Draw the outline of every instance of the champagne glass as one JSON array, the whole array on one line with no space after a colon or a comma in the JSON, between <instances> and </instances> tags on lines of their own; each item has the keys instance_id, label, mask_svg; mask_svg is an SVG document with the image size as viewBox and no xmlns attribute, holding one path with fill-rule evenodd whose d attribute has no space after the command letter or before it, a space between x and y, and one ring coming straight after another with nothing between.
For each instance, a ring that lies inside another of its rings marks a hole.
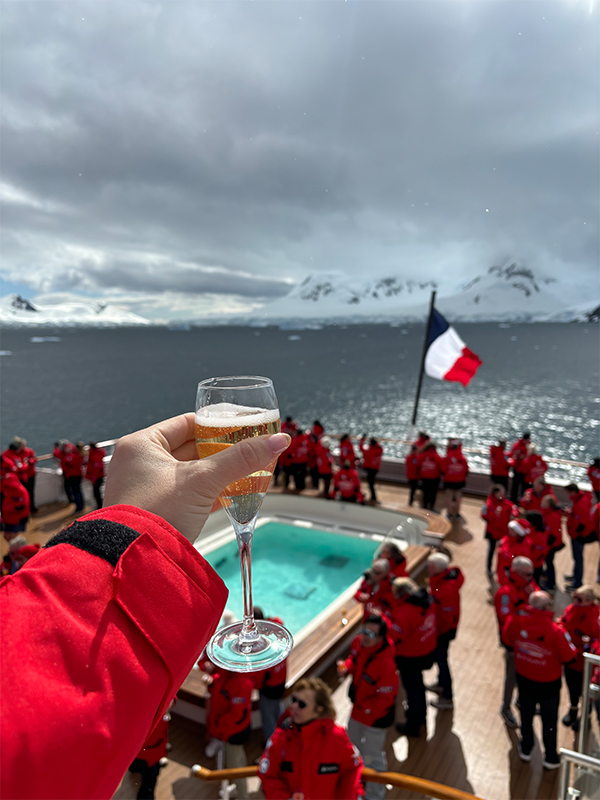
<instances>
[{"instance_id":1,"label":"champagne glass","mask_svg":"<svg viewBox=\"0 0 600 800\"><path fill-rule=\"evenodd\" d=\"M243 597L243 621L219 629L207 646L207 655L217 665L233 671L248 672L263 670L280 662L289 654L293 644L293 637L284 627L271 621L255 621L252 597L251 564L251 546L256 521L276 463L276 458L267 467L227 486L219 498L233 525L240 555ZM195 433L198 456L203 458L216 453L246 438L280 432L280 418L277 399L271 379L254 376L237 376L206 379L198 384L195 419Z\"/></svg>"}]
</instances>

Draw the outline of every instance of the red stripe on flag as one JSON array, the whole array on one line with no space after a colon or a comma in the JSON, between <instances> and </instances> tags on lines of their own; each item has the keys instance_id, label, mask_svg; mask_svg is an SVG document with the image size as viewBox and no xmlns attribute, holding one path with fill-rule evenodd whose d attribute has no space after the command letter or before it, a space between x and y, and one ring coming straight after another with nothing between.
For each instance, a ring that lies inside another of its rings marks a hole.
<instances>
[{"instance_id":1,"label":"red stripe on flag","mask_svg":"<svg viewBox=\"0 0 600 800\"><path fill-rule=\"evenodd\" d=\"M444 376L443 380L450 381L459 382L466 387L475 374L477 370L483 363L479 357L468 348L466 347L462 349L462 355L456 361L449 371Z\"/></svg>"}]
</instances>

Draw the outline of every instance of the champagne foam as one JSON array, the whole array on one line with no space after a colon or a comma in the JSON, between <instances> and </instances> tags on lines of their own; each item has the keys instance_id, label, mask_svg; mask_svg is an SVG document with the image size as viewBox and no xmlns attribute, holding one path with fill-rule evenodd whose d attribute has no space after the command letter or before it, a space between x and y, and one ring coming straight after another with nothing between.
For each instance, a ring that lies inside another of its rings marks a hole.
<instances>
[{"instance_id":1,"label":"champagne foam","mask_svg":"<svg viewBox=\"0 0 600 800\"><path fill-rule=\"evenodd\" d=\"M194 415L196 424L206 427L225 428L235 425L241 427L262 425L279 421L279 409L268 409L225 403L221 403L199 408Z\"/></svg>"}]
</instances>

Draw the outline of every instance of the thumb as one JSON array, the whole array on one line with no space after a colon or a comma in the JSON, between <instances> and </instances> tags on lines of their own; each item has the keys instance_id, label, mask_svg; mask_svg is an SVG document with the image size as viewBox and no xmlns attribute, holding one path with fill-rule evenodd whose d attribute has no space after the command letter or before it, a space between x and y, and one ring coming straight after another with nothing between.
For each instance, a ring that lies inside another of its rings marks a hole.
<instances>
[{"instance_id":1,"label":"thumb","mask_svg":"<svg viewBox=\"0 0 600 800\"><path fill-rule=\"evenodd\" d=\"M279 433L269 436L262 436L245 439L227 448L200 461L205 471L203 491L204 494L217 496L230 484L263 469L270 468L276 458L287 449L292 439L288 434Z\"/></svg>"}]
</instances>

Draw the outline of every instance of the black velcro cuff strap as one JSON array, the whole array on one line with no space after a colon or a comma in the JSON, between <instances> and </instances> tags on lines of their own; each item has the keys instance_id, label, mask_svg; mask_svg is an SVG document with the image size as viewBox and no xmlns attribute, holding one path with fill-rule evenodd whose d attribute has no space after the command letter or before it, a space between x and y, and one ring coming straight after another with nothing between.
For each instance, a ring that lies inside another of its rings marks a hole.
<instances>
[{"instance_id":1,"label":"black velcro cuff strap","mask_svg":"<svg viewBox=\"0 0 600 800\"><path fill-rule=\"evenodd\" d=\"M96 519L92 520L77 521L56 535L46 543L45 548L64 543L69 544L104 559L115 567L125 551L140 534L136 531L124 525L104 519Z\"/></svg>"}]
</instances>

